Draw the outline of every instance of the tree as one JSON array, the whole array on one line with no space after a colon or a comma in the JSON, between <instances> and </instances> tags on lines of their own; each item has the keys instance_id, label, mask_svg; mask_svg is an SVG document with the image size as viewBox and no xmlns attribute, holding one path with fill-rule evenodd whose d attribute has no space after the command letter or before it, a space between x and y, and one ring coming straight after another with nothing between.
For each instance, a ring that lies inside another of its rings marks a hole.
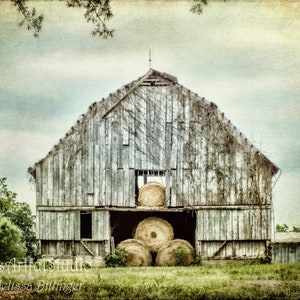
<instances>
[{"instance_id":1,"label":"tree","mask_svg":"<svg viewBox=\"0 0 300 300\"><path fill-rule=\"evenodd\" d=\"M91 23L95 26L92 32L93 36L97 35L105 39L113 37L114 30L107 27L107 23L113 16L110 3L111 3L111 0L58 0L61 1L65 1L68 7L72 8L76 7L79 8L83 8L85 11L84 16L87 22ZM42 23L44 19L44 14L38 14L35 8L30 9L26 4L27 0L11 0L12 4L16 7L17 11L23 16L23 20L17 24L21 26L25 25L28 30L34 30L33 36L38 37L40 32L42 28ZM191 8L191 12L201 14L203 10L203 5L207 5L207 0L193 0L194 4Z\"/></svg>"},{"instance_id":2,"label":"tree","mask_svg":"<svg viewBox=\"0 0 300 300\"><path fill-rule=\"evenodd\" d=\"M16 201L16 193L12 192L8 190L6 182L6 178L0 178L0 213L5 213L13 206Z\"/></svg>"},{"instance_id":3,"label":"tree","mask_svg":"<svg viewBox=\"0 0 300 300\"><path fill-rule=\"evenodd\" d=\"M28 257L32 257L35 255L36 243L36 237L34 229L35 227L34 216L33 218L32 213L28 204L26 203L18 203L18 202L4 215L8 218L21 230L21 241L25 244L26 250L26 256Z\"/></svg>"},{"instance_id":4,"label":"tree","mask_svg":"<svg viewBox=\"0 0 300 300\"><path fill-rule=\"evenodd\" d=\"M290 231L289 229L289 225L288 227L286 224L284 224L282 226L278 224L276 226L276 232L300 232L300 227L296 227L294 225L293 227Z\"/></svg>"},{"instance_id":5,"label":"tree","mask_svg":"<svg viewBox=\"0 0 300 300\"><path fill-rule=\"evenodd\" d=\"M19 254L23 253L20 249L21 249L20 242L24 247L25 251L24 255L28 256L33 257L35 253L35 249L36 239L34 230L35 226L34 218L30 209L29 205L26 203L21 203L17 202L16 198L17 194L9 190L6 182L6 178L0 178L0 211L1 221L4 222L2 234L3 236L6 232L8 236L15 237L15 239L6 238L7 246L9 249L14 246L8 244L15 240L16 246L15 244L16 249L19 249ZM11 253L11 258L14 257L14 250Z\"/></svg>"},{"instance_id":6,"label":"tree","mask_svg":"<svg viewBox=\"0 0 300 300\"><path fill-rule=\"evenodd\" d=\"M293 228L292 232L300 232L300 227L297 227L293 226Z\"/></svg>"},{"instance_id":7,"label":"tree","mask_svg":"<svg viewBox=\"0 0 300 300\"><path fill-rule=\"evenodd\" d=\"M276 232L288 232L288 228L290 228L285 224L282 226L278 224L276 226Z\"/></svg>"},{"instance_id":8,"label":"tree","mask_svg":"<svg viewBox=\"0 0 300 300\"><path fill-rule=\"evenodd\" d=\"M1 217L0 222L0 261L6 262L13 258L20 259L24 257L26 253L26 248L24 244L21 239L21 230L15 225L7 218L5 217Z\"/></svg>"}]
</instances>

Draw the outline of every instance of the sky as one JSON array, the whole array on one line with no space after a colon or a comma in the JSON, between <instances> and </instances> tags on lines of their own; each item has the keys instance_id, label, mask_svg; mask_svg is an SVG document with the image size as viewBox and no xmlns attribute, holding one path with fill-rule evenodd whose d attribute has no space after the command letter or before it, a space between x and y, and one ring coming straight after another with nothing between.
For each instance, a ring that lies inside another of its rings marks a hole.
<instances>
[{"instance_id":1,"label":"sky","mask_svg":"<svg viewBox=\"0 0 300 300\"><path fill-rule=\"evenodd\" d=\"M83 10L67 8L65 2L53 1L28 1L46 16L40 38L34 38L32 33L16 24L22 20L9 1L0 1L0 177L7 177L8 188L18 194L17 200L29 203L34 212L35 206L35 189L27 172L28 167L43 158L93 102L100 100L124 85L145 74L149 69L149 48L152 56L152 68L176 76L181 84L201 96L217 104L219 108L246 137L281 170L281 175L274 178L273 197L275 224L286 224L291 227L300 225L300 1L262 2L210 2L201 16L189 12L192 2L185 1L112 1L114 17L108 25L116 31L112 39L105 40L91 35L93 26L85 22Z\"/></svg>"}]
</instances>

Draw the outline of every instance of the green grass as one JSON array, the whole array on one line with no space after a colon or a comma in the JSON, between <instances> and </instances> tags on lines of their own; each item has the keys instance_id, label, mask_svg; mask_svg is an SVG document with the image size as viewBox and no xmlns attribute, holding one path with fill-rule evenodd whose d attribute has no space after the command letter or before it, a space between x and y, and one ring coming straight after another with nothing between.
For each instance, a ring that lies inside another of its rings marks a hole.
<instances>
[{"instance_id":1,"label":"green grass","mask_svg":"<svg viewBox=\"0 0 300 300\"><path fill-rule=\"evenodd\" d=\"M9 275L6 269L0 268L0 298L54 299L84 299L88 298L99 299L220 299L300 299L300 264L292 264L248 265L241 263L227 264L205 264L200 266L186 267L154 267L120 268L99 268L70 272L60 270L39 271L35 270L30 273L23 267L19 270L11 270Z\"/></svg>"}]
</instances>

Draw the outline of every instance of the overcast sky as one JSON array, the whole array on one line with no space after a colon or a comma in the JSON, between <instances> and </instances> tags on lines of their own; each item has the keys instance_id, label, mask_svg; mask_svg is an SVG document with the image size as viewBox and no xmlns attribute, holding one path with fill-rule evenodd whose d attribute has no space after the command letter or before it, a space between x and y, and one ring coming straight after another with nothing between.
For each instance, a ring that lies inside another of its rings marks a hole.
<instances>
[{"instance_id":1,"label":"overcast sky","mask_svg":"<svg viewBox=\"0 0 300 300\"><path fill-rule=\"evenodd\" d=\"M18 193L18 200L30 203L31 207L35 207L35 189L29 182L27 168L45 156L48 152L65 134L81 114L86 112L89 105L146 73L149 69L148 54L150 47L152 54L152 68L169 73L178 78L179 83L218 105L219 109L273 162L282 169L282 174L274 188L273 194L275 223L300 226L300 35L300 2L213 2L208 5L201 16L189 13L192 2L178 1L113 1L114 18L110 24L115 30L114 39L104 40L91 36L92 26L83 20L83 10L66 8L65 2L51 1L34 2L36 7L45 14L44 26L39 38L33 38L31 33L16 25L21 20L9 2L0 1L0 177L7 177L10 189Z\"/></svg>"}]
</instances>

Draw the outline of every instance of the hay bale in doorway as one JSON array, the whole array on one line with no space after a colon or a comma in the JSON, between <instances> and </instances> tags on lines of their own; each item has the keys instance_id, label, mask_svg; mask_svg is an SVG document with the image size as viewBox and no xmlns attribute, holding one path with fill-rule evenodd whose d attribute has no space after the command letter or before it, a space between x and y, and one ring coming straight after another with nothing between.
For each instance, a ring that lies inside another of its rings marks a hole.
<instances>
[{"instance_id":1,"label":"hay bale in doorway","mask_svg":"<svg viewBox=\"0 0 300 300\"><path fill-rule=\"evenodd\" d=\"M194 249L190 243L185 240L180 239L176 239L171 241L170 241L159 249L159 250L156 257L156 265L161 266L186 266L190 265L193 261L194 253Z\"/></svg>"},{"instance_id":2,"label":"hay bale in doorway","mask_svg":"<svg viewBox=\"0 0 300 300\"><path fill-rule=\"evenodd\" d=\"M165 200L165 187L161 184L157 182L148 182L140 188L139 192L138 201L138 205L145 206L151 206L149 207L158 206L164 206Z\"/></svg>"},{"instance_id":3,"label":"hay bale in doorway","mask_svg":"<svg viewBox=\"0 0 300 300\"><path fill-rule=\"evenodd\" d=\"M149 249L142 241L134 239L128 239L123 241L118 244L117 249L122 249L126 251L127 253L126 262L126 266L147 266L151 265L152 261L152 258L151 253Z\"/></svg>"},{"instance_id":4,"label":"hay bale in doorway","mask_svg":"<svg viewBox=\"0 0 300 300\"><path fill-rule=\"evenodd\" d=\"M158 251L160 247L166 244L166 243L174 238L174 234L173 227L165 220L161 218L155 217L149 217L140 222L137 227L135 233L135 238L143 241L148 247L152 252Z\"/></svg>"}]
</instances>

